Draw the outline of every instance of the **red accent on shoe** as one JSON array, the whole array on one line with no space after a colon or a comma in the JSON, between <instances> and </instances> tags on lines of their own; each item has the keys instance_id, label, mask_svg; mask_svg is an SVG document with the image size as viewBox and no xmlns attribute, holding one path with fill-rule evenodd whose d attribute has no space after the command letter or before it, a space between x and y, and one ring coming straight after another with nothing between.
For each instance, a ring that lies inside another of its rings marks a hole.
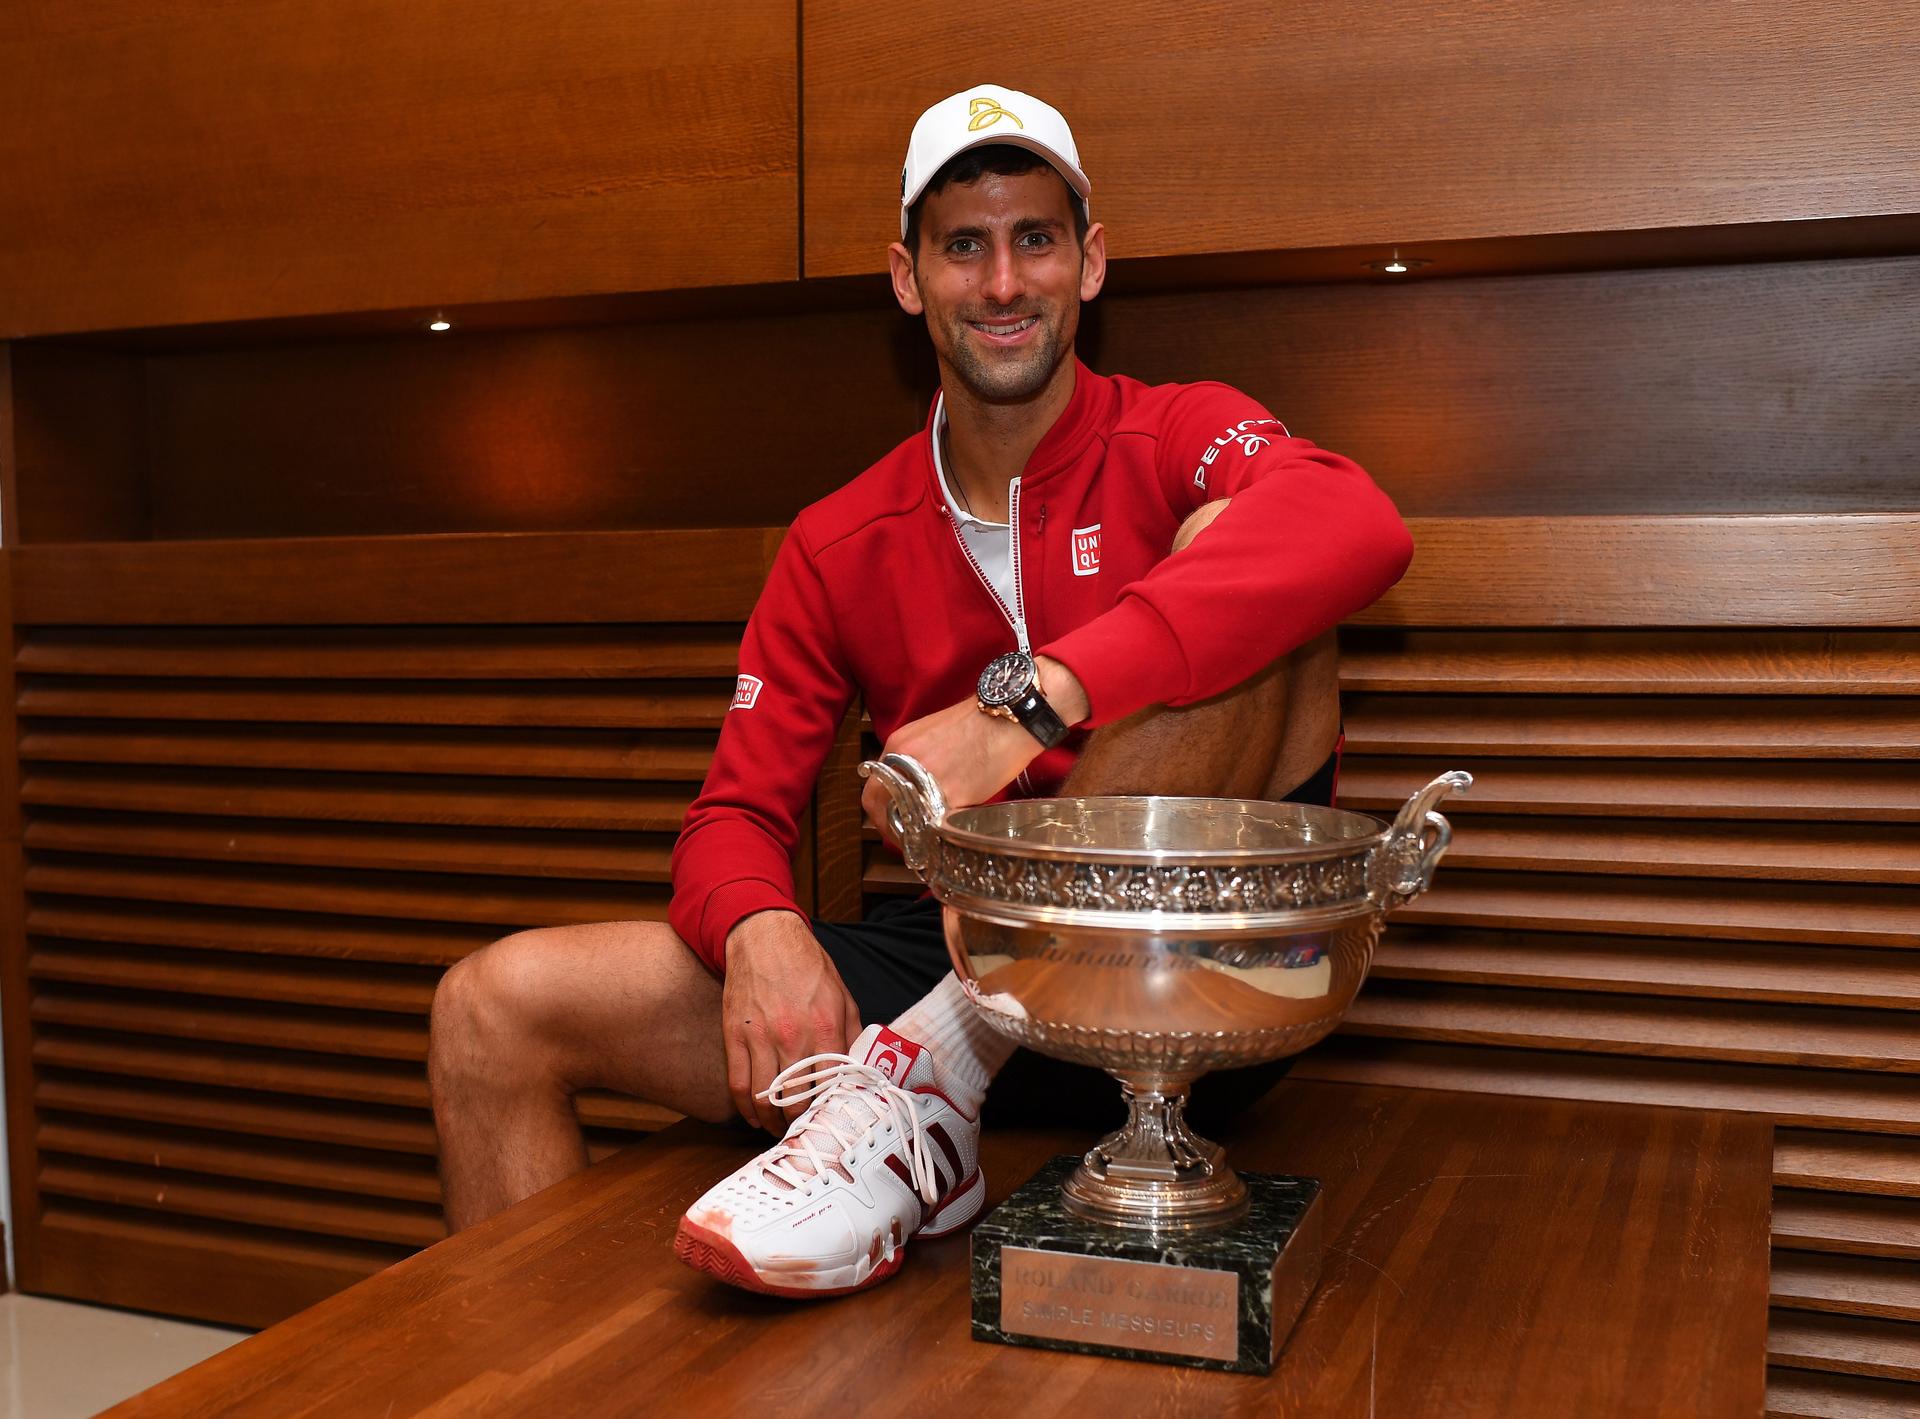
<instances>
[{"instance_id":1,"label":"red accent on shoe","mask_svg":"<svg viewBox=\"0 0 1920 1419\"><path fill-rule=\"evenodd\" d=\"M888 1154L882 1160L916 1199L920 1201L918 1187L913 1178L910 1167L896 1154ZM927 1209L921 1200L921 1210L923 1217Z\"/></svg>"},{"instance_id":2,"label":"red accent on shoe","mask_svg":"<svg viewBox=\"0 0 1920 1419\"><path fill-rule=\"evenodd\" d=\"M928 1125L925 1132L945 1156L950 1172L955 1179L959 1178L963 1170L959 1152L950 1135L941 1123L936 1121Z\"/></svg>"},{"instance_id":3,"label":"red accent on shoe","mask_svg":"<svg viewBox=\"0 0 1920 1419\"><path fill-rule=\"evenodd\" d=\"M980 1172L976 1169L949 1194L941 1198L932 1211L926 1215L916 1235L931 1240L947 1235L972 1221L984 1203L984 1186ZM981 1197L973 1202L972 1212L966 1211L969 1195L979 1185ZM944 1215L950 1206L966 1214L950 1221Z\"/></svg>"},{"instance_id":4,"label":"red accent on shoe","mask_svg":"<svg viewBox=\"0 0 1920 1419\"><path fill-rule=\"evenodd\" d=\"M899 1271L904 1261L904 1248L896 1248L893 1256L876 1267L863 1282L851 1286L815 1289L779 1286L764 1281L733 1245L725 1238L682 1217L676 1235L673 1255L684 1264L748 1291L790 1299L830 1298L863 1290L888 1279Z\"/></svg>"},{"instance_id":5,"label":"red accent on shoe","mask_svg":"<svg viewBox=\"0 0 1920 1419\"><path fill-rule=\"evenodd\" d=\"M934 1203L928 1207L914 1180L910 1165L897 1154L886 1154L881 1160L914 1195L920 1206L921 1226L928 1225L963 1184L978 1174L969 1174L965 1181L960 1178L959 1157L956 1149L951 1153L954 1169L952 1178L935 1163L933 1171L936 1186Z\"/></svg>"}]
</instances>

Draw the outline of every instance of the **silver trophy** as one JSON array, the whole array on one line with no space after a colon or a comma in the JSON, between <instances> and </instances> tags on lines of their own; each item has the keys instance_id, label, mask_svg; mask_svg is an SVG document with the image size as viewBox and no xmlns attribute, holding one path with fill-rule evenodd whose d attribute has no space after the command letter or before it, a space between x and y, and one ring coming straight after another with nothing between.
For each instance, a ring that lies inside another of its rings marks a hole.
<instances>
[{"instance_id":1,"label":"silver trophy","mask_svg":"<svg viewBox=\"0 0 1920 1419\"><path fill-rule=\"evenodd\" d=\"M860 767L890 791L889 823L908 865L943 903L947 943L956 974L986 1021L1011 1040L1057 1058L1098 1067L1117 1077L1129 1112L1125 1125L1096 1144L1065 1177L1058 1201L1073 1219L1132 1232L1142 1245L1181 1238L1181 1255L1190 1256L1200 1233L1246 1225L1250 1192L1215 1144L1192 1133L1183 1117L1191 1084L1209 1070L1261 1063L1300 1052L1333 1031L1367 975L1386 914L1423 893L1451 839L1450 826L1434 807L1450 792L1469 788L1468 773L1446 772L1408 799L1391 824L1355 812L1282 802L1180 797L1104 797L1027 800L948 810L938 783L910 756L887 754ZM1064 1348L1143 1353L1089 1336Z\"/></svg>"}]
</instances>

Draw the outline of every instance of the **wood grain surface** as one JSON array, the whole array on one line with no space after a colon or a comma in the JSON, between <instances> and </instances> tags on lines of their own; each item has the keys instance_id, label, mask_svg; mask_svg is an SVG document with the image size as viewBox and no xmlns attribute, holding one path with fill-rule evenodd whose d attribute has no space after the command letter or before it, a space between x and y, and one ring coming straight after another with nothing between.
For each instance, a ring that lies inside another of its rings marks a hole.
<instances>
[{"instance_id":1,"label":"wood grain surface","mask_svg":"<svg viewBox=\"0 0 1920 1419\"><path fill-rule=\"evenodd\" d=\"M1756 1415L1761 1407L1765 1313L1767 1126L1723 1115L1286 1083L1243 1123L1231 1148L1237 1165L1318 1175L1327 1187L1329 1242L1323 1279L1273 1376L1255 1379L981 1344L968 1339L965 1239L914 1246L902 1277L870 1294L816 1307L777 1303L720 1287L672 1260L669 1241L680 1209L753 1146L739 1134L687 1125L624 1153L126 1402L114 1415L524 1412L615 1414L637 1409L721 1414L775 1407L792 1414L917 1409L938 1415L1004 1407L1025 1414L1173 1412L1508 1416L1627 1413L1651 1398L1693 1416ZM990 1201L1004 1196L1047 1157L1085 1141L1065 1134L1004 1132L986 1142Z\"/></svg>"},{"instance_id":2,"label":"wood grain surface","mask_svg":"<svg viewBox=\"0 0 1920 1419\"><path fill-rule=\"evenodd\" d=\"M1853 1193L1920 1197L1920 1138L1859 1138L1837 1133L1781 1129L1775 1137L1775 1184Z\"/></svg>"},{"instance_id":3,"label":"wood grain surface","mask_svg":"<svg viewBox=\"0 0 1920 1419\"><path fill-rule=\"evenodd\" d=\"M780 530L738 528L705 532L469 535L411 539L349 538L27 547L12 552L19 623L69 625L477 622L530 623L593 619L695 619L722 614L745 618L781 534ZM1920 621L1920 513L1843 516L1414 518L1416 557L1408 577L1354 622L1364 626L1503 626L1515 624L1628 627L1662 621L1704 626L1886 626ZM1851 569L1864 562L1882 570L1864 579Z\"/></svg>"},{"instance_id":4,"label":"wood grain surface","mask_svg":"<svg viewBox=\"0 0 1920 1419\"><path fill-rule=\"evenodd\" d=\"M149 361L148 511L155 537L198 537L786 525L801 508L845 483L925 423L933 382L925 334L883 295L861 311L696 319L497 335L416 333L404 339L317 342Z\"/></svg>"},{"instance_id":5,"label":"wood grain surface","mask_svg":"<svg viewBox=\"0 0 1920 1419\"><path fill-rule=\"evenodd\" d=\"M150 370L139 357L118 351L8 342L2 347L12 355L0 368L9 378L15 414L3 493L6 545L13 546L33 536L48 541L115 540L148 536L147 501L149 429L147 398Z\"/></svg>"},{"instance_id":6,"label":"wood grain surface","mask_svg":"<svg viewBox=\"0 0 1920 1419\"><path fill-rule=\"evenodd\" d=\"M1360 625L1435 626L1862 626L1909 626L1920 622L1920 512L1841 516L1759 515L1755 516L1416 518L1410 521L1417 548L1412 569L1399 585L1354 619Z\"/></svg>"},{"instance_id":7,"label":"wood grain surface","mask_svg":"<svg viewBox=\"0 0 1920 1419\"><path fill-rule=\"evenodd\" d=\"M1473 279L1418 279L1397 287L1351 284L1103 296L1087 308L1087 348L1095 366L1148 381L1218 379L1254 394L1294 433L1355 459L1414 517L1913 512L1920 431L1903 412L1920 404L1920 257L1877 260L1763 263L1698 268Z\"/></svg>"},{"instance_id":8,"label":"wood grain surface","mask_svg":"<svg viewBox=\"0 0 1920 1419\"><path fill-rule=\"evenodd\" d=\"M129 543L17 548L10 552L17 625L377 625L629 621L650 622L745 621L782 535L781 529L722 529L696 532L457 535L433 538L270 539L213 543Z\"/></svg>"},{"instance_id":9,"label":"wood grain surface","mask_svg":"<svg viewBox=\"0 0 1920 1419\"><path fill-rule=\"evenodd\" d=\"M1351 628L1341 636L1341 682L1344 690L1368 692L1683 694L1819 695L1912 694L1920 691L1920 668L1913 632L1897 630L1811 631L1757 631L1736 635L1649 630L1464 632L1447 630Z\"/></svg>"},{"instance_id":10,"label":"wood grain surface","mask_svg":"<svg viewBox=\"0 0 1920 1419\"><path fill-rule=\"evenodd\" d=\"M796 316L771 307L737 316L531 332L318 340L147 356L22 342L12 359L20 409L17 536L28 543L155 537L173 539L784 524L922 425L935 378L924 332L877 289L862 308ZM1920 257L1415 283L1398 289L1331 285L1104 296L1086 309L1081 349L1094 367L1150 381L1224 379L1262 400L1298 434L1359 461L1411 517L1911 513L1920 426L1903 416L1920 398ZM802 433L789 411L811 411Z\"/></svg>"},{"instance_id":11,"label":"wood grain surface","mask_svg":"<svg viewBox=\"0 0 1920 1419\"><path fill-rule=\"evenodd\" d=\"M1770 1370L1767 1395L1769 1419L1909 1419L1913 1411L1913 1387L1903 1383L1843 1374L1793 1370L1782 1367Z\"/></svg>"},{"instance_id":12,"label":"wood grain surface","mask_svg":"<svg viewBox=\"0 0 1920 1419\"><path fill-rule=\"evenodd\" d=\"M85 7L10 6L0 20L1 186L11 197L0 211L0 334L13 335L404 306L430 313L437 304L790 279L797 274L796 27L792 0L690 6L665 0L545 0L541 3L351 0L318 8L295 1L182 7L115 0Z\"/></svg>"},{"instance_id":13,"label":"wood grain surface","mask_svg":"<svg viewBox=\"0 0 1920 1419\"><path fill-rule=\"evenodd\" d=\"M1290 5L1283 25L1262 8L1212 2L1172 12L1151 0L1115 0L1094 23L1072 6L1023 15L1007 84L1037 93L1068 116L1093 187L1093 214L1113 224L1118 255L1354 245L1546 232L1617 230L1909 211L1920 205L1920 58L1910 41L1910 10L1898 0L1854 0L1805 11L1779 7L1695 7L1634 0L1601 8L1565 3L1518 7L1486 0L1437 8L1401 0ZM879 13L857 0L804 0L802 56L807 273L877 270L897 226L898 176L911 124L925 106L981 78L976 15L916 5Z\"/></svg>"}]
</instances>

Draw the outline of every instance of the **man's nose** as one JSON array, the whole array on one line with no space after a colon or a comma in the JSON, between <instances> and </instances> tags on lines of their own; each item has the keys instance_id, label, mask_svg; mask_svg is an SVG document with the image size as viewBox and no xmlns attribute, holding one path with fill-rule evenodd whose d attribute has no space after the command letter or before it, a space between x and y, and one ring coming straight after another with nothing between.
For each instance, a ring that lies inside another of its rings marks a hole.
<instances>
[{"instance_id":1,"label":"man's nose","mask_svg":"<svg viewBox=\"0 0 1920 1419\"><path fill-rule=\"evenodd\" d=\"M1004 307L1013 305L1023 292L1023 281L1013 247L1009 244L998 244L992 251L983 293L996 304Z\"/></svg>"}]
</instances>

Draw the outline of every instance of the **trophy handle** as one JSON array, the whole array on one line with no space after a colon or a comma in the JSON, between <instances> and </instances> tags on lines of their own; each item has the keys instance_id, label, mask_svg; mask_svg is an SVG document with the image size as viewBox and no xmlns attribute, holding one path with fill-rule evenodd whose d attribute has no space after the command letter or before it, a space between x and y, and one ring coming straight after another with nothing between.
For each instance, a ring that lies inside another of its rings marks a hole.
<instances>
[{"instance_id":1,"label":"trophy handle","mask_svg":"<svg viewBox=\"0 0 1920 1419\"><path fill-rule=\"evenodd\" d=\"M1437 777L1407 800L1390 827L1375 863L1375 895L1385 912L1407 905L1427 889L1438 864L1451 842L1451 827L1446 818L1433 809L1450 792L1467 792L1473 778L1464 771L1450 771Z\"/></svg>"},{"instance_id":2,"label":"trophy handle","mask_svg":"<svg viewBox=\"0 0 1920 1419\"><path fill-rule=\"evenodd\" d=\"M861 778L877 778L888 789L891 800L887 816L889 829L899 843L907 866L924 880L933 841L948 812L944 794L930 772L914 758L903 754L886 753L877 761L865 761L858 767Z\"/></svg>"}]
</instances>

